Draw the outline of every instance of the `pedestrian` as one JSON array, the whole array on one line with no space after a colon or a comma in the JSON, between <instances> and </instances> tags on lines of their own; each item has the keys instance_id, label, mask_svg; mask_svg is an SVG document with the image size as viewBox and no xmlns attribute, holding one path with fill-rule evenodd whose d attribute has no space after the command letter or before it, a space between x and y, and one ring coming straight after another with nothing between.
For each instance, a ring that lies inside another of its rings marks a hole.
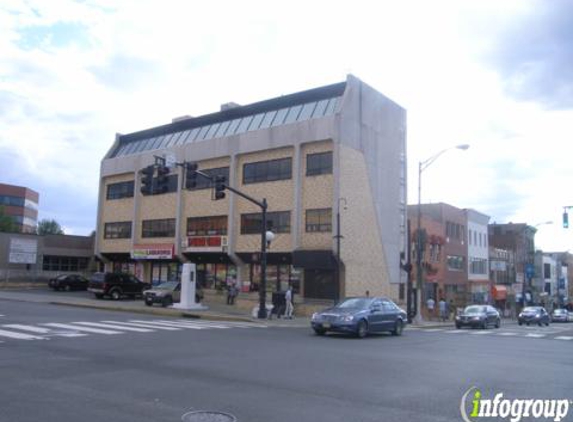
<instances>
[{"instance_id":1,"label":"pedestrian","mask_svg":"<svg viewBox=\"0 0 573 422\"><path fill-rule=\"evenodd\" d=\"M235 281L231 281L228 286L227 299L227 305L234 305L235 298L237 295L237 289Z\"/></svg>"},{"instance_id":2,"label":"pedestrian","mask_svg":"<svg viewBox=\"0 0 573 422\"><path fill-rule=\"evenodd\" d=\"M366 290L365 295L368 299L370 297L370 293L369 290Z\"/></svg>"},{"instance_id":3,"label":"pedestrian","mask_svg":"<svg viewBox=\"0 0 573 422\"><path fill-rule=\"evenodd\" d=\"M443 299L445 298L441 298L439 302L439 311L442 322L445 322L447 319L448 314L447 309L447 302Z\"/></svg>"},{"instance_id":4,"label":"pedestrian","mask_svg":"<svg viewBox=\"0 0 573 422\"><path fill-rule=\"evenodd\" d=\"M292 297L292 288L290 285L285 293L285 319L292 319L294 307L293 308Z\"/></svg>"},{"instance_id":5,"label":"pedestrian","mask_svg":"<svg viewBox=\"0 0 573 422\"><path fill-rule=\"evenodd\" d=\"M431 296L427 301L427 304L426 302L429 318L431 320L434 313L434 310L435 302Z\"/></svg>"},{"instance_id":6,"label":"pedestrian","mask_svg":"<svg viewBox=\"0 0 573 422\"><path fill-rule=\"evenodd\" d=\"M455 318L455 308L454 304L453 299L450 299L448 309L449 314L451 315L451 319L454 320Z\"/></svg>"}]
</instances>

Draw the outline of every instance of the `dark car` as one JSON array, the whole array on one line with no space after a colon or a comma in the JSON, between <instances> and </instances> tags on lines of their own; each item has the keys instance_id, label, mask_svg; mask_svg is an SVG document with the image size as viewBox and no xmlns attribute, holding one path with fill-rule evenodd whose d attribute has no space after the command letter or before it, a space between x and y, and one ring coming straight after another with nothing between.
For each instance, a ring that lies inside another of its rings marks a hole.
<instances>
[{"instance_id":1,"label":"dark car","mask_svg":"<svg viewBox=\"0 0 573 422\"><path fill-rule=\"evenodd\" d=\"M150 288L150 284L141 281L131 274L123 273L100 272L92 275L88 287L88 291L94 293L95 297L99 299L108 296L115 300L118 300L125 296L132 297L142 296L143 291Z\"/></svg>"},{"instance_id":2,"label":"dark car","mask_svg":"<svg viewBox=\"0 0 573 422\"><path fill-rule=\"evenodd\" d=\"M465 308L461 314L456 316L455 321L456 328L468 327L485 329L491 326L499 328L501 324L501 318L499 312L491 306L487 305L470 305Z\"/></svg>"},{"instance_id":3,"label":"dark car","mask_svg":"<svg viewBox=\"0 0 573 422\"><path fill-rule=\"evenodd\" d=\"M89 281L81 275L77 274L68 274L66 275L60 275L56 277L49 280L49 287L57 291L62 290L68 291L75 290L87 290Z\"/></svg>"},{"instance_id":4,"label":"dark car","mask_svg":"<svg viewBox=\"0 0 573 422\"><path fill-rule=\"evenodd\" d=\"M143 291L143 297L146 305L151 306L155 303L159 303L164 307L168 306L174 303L180 302L181 288L181 282L173 281L162 283L152 288L153 289ZM195 294L195 300L198 304L203 298L203 293L202 288L196 287Z\"/></svg>"},{"instance_id":5,"label":"dark car","mask_svg":"<svg viewBox=\"0 0 573 422\"><path fill-rule=\"evenodd\" d=\"M344 300L332 307L313 314L311 321L311 327L317 335L323 335L329 332L335 332L353 334L361 338L366 337L369 333L382 332L390 332L394 335L401 335L407 319L405 311L400 308L393 302L390 299L379 297L372 298L368 297L352 297Z\"/></svg>"},{"instance_id":6,"label":"dark car","mask_svg":"<svg viewBox=\"0 0 573 422\"><path fill-rule=\"evenodd\" d=\"M570 314L566 309L555 309L552 314L551 317L551 321L554 322L569 322Z\"/></svg>"},{"instance_id":7,"label":"dark car","mask_svg":"<svg viewBox=\"0 0 573 422\"><path fill-rule=\"evenodd\" d=\"M527 325L533 324L537 324L541 327L544 323L547 327L550 321L550 317L547 311L543 307L539 306L534 306L530 307L525 307L522 311L518 316L518 324L521 325L525 323Z\"/></svg>"}]
</instances>

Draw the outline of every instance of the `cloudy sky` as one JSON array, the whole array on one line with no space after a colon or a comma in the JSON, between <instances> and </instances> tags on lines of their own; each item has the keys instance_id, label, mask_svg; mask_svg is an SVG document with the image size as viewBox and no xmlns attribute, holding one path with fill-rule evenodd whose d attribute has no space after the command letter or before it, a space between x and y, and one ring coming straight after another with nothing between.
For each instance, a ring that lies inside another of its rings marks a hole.
<instances>
[{"instance_id":1,"label":"cloudy sky","mask_svg":"<svg viewBox=\"0 0 573 422\"><path fill-rule=\"evenodd\" d=\"M491 222L555 223L539 225L535 246L547 251L573 250L573 230L561 228L562 207L573 204L571 153L573 138L573 0L388 1L221 1L197 2L169 0L1 0L0 13L0 182L25 186L40 192L40 218L55 218L69 234L89 234L95 227L99 164L118 133L127 133L171 122L171 118L187 114L196 116L217 111L222 103L232 101L245 104L345 80L350 72L408 110L409 203L417 203L417 164L448 148L465 143L472 145L467 151L449 150L423 172L422 202L446 202L461 208L473 208L492 217Z\"/></svg>"}]
</instances>

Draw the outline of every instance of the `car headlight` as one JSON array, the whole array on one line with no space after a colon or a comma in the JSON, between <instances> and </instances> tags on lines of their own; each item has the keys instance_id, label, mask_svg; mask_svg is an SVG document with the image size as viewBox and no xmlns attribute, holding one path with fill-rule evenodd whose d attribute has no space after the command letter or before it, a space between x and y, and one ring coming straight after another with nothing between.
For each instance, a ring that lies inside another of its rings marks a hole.
<instances>
[{"instance_id":1,"label":"car headlight","mask_svg":"<svg viewBox=\"0 0 573 422\"><path fill-rule=\"evenodd\" d=\"M521 313L517 316L520 318L523 318L524 315Z\"/></svg>"},{"instance_id":2,"label":"car headlight","mask_svg":"<svg viewBox=\"0 0 573 422\"><path fill-rule=\"evenodd\" d=\"M455 318L456 320L460 320L462 318L460 316L456 316Z\"/></svg>"},{"instance_id":3,"label":"car headlight","mask_svg":"<svg viewBox=\"0 0 573 422\"><path fill-rule=\"evenodd\" d=\"M318 320L320 317L319 313L315 312L316 313L313 313L311 318L314 322L314 320Z\"/></svg>"},{"instance_id":4,"label":"car headlight","mask_svg":"<svg viewBox=\"0 0 573 422\"><path fill-rule=\"evenodd\" d=\"M471 318L474 320L479 320L483 318L480 316L475 316Z\"/></svg>"},{"instance_id":5,"label":"car headlight","mask_svg":"<svg viewBox=\"0 0 573 422\"><path fill-rule=\"evenodd\" d=\"M341 316L341 320L344 322L350 322L352 321L354 317L351 315L343 315L345 316Z\"/></svg>"}]
</instances>

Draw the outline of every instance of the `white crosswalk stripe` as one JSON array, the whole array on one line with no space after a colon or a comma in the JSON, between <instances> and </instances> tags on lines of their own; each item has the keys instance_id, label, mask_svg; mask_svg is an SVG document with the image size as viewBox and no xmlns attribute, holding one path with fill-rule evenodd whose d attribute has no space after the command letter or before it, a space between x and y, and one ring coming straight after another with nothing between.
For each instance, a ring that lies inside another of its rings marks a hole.
<instances>
[{"instance_id":1,"label":"white crosswalk stripe","mask_svg":"<svg viewBox=\"0 0 573 422\"><path fill-rule=\"evenodd\" d=\"M524 337L535 338L543 338L547 335L545 334L541 334L529 333Z\"/></svg>"},{"instance_id":2,"label":"white crosswalk stripe","mask_svg":"<svg viewBox=\"0 0 573 422\"><path fill-rule=\"evenodd\" d=\"M70 324L54 323L44 323L43 326L53 327L67 329L73 331L85 332L97 334L112 335L119 334L123 334L119 331L107 330L96 328L85 327L77 325Z\"/></svg>"},{"instance_id":3,"label":"white crosswalk stripe","mask_svg":"<svg viewBox=\"0 0 573 422\"><path fill-rule=\"evenodd\" d=\"M108 323L115 324L121 326L135 327L139 327L157 330L172 331L178 331L182 329L180 328L172 327L155 325L148 323L140 323L130 322L116 321L104 320L106 321L102 321L102 323Z\"/></svg>"},{"instance_id":4,"label":"white crosswalk stripe","mask_svg":"<svg viewBox=\"0 0 573 422\"><path fill-rule=\"evenodd\" d=\"M520 334L513 332L500 332L502 333L497 333L497 335L502 336L517 336Z\"/></svg>"},{"instance_id":5,"label":"white crosswalk stripe","mask_svg":"<svg viewBox=\"0 0 573 422\"><path fill-rule=\"evenodd\" d=\"M559 336L554 338L557 340L564 340L568 341L569 340L573 340L573 336Z\"/></svg>"},{"instance_id":6,"label":"white crosswalk stripe","mask_svg":"<svg viewBox=\"0 0 573 422\"><path fill-rule=\"evenodd\" d=\"M176 321L162 320L160 321L153 321L156 323L163 324L167 324L170 326L174 326L186 328L197 329L207 329L212 328L225 329L232 328L230 326L215 323L211 324L200 323L188 321L180 321L182 320Z\"/></svg>"},{"instance_id":7,"label":"white crosswalk stripe","mask_svg":"<svg viewBox=\"0 0 573 422\"><path fill-rule=\"evenodd\" d=\"M469 334L474 335L483 335L494 334L490 331L474 331L476 332L472 332Z\"/></svg>"},{"instance_id":8,"label":"white crosswalk stripe","mask_svg":"<svg viewBox=\"0 0 573 422\"><path fill-rule=\"evenodd\" d=\"M24 340L42 340L46 338L44 337L27 334L3 330L0 329L0 337L4 337L8 338Z\"/></svg>"},{"instance_id":9,"label":"white crosswalk stripe","mask_svg":"<svg viewBox=\"0 0 573 422\"><path fill-rule=\"evenodd\" d=\"M81 337L89 335L87 334L68 332L58 332L48 328L27 325L17 324L6 324L2 327L23 331L34 332L32 333L66 337Z\"/></svg>"},{"instance_id":10,"label":"white crosswalk stripe","mask_svg":"<svg viewBox=\"0 0 573 422\"><path fill-rule=\"evenodd\" d=\"M445 333L452 334L463 334L464 332L460 330L449 330L444 332L447 332Z\"/></svg>"},{"instance_id":11,"label":"white crosswalk stripe","mask_svg":"<svg viewBox=\"0 0 573 422\"><path fill-rule=\"evenodd\" d=\"M74 324L85 326L89 326L99 328L128 331L133 332L145 333L154 332L153 329L122 326L114 324L99 323L91 322L74 322Z\"/></svg>"},{"instance_id":12,"label":"white crosswalk stripe","mask_svg":"<svg viewBox=\"0 0 573 422\"><path fill-rule=\"evenodd\" d=\"M140 323L144 322L151 325L155 325L167 327L171 327L183 329L193 329L200 330L208 328L199 326L186 324L183 322L160 321L156 320L152 321L130 320L130 322ZM213 326L212 328L230 328L228 327L223 327Z\"/></svg>"}]
</instances>

